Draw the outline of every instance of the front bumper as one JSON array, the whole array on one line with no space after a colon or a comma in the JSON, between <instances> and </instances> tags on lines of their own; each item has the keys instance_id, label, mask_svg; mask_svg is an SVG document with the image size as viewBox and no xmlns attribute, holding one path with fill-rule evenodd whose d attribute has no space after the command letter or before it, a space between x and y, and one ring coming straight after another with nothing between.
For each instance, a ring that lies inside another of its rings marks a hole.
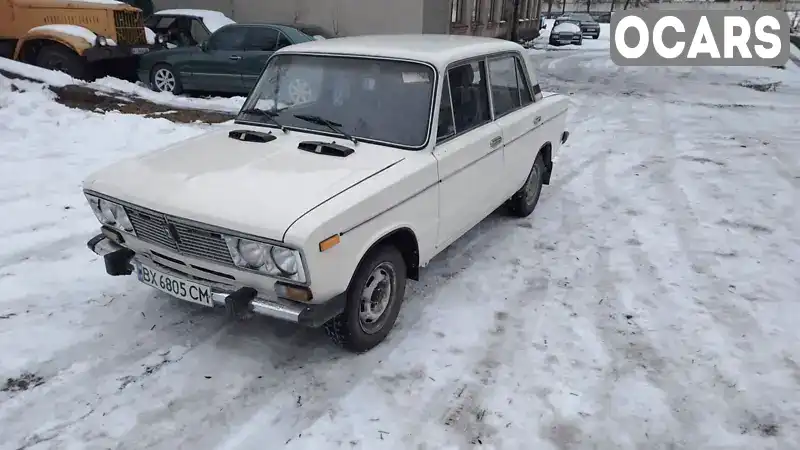
<instances>
[{"instance_id":1,"label":"front bumper","mask_svg":"<svg viewBox=\"0 0 800 450\"><path fill-rule=\"evenodd\" d=\"M100 46L96 45L84 51L83 55L89 62L93 62L105 60L137 57L150 52L164 49L165 47L160 44L145 44L141 45L118 45Z\"/></svg>"},{"instance_id":2,"label":"front bumper","mask_svg":"<svg viewBox=\"0 0 800 450\"><path fill-rule=\"evenodd\" d=\"M212 291L211 298L215 306L224 307L231 318L241 318L252 314L270 317L314 328L320 327L345 310L346 298L344 293L336 296L323 303L307 304L278 297L274 292L260 291L250 286L234 286L217 283L202 282L202 284L210 286ZM87 242L87 246L96 254L104 258L107 274L114 276L132 275L141 262L156 266L158 270L179 279L189 279L184 274L153 261L145 253L137 253L116 243L102 232Z\"/></svg>"}]
</instances>

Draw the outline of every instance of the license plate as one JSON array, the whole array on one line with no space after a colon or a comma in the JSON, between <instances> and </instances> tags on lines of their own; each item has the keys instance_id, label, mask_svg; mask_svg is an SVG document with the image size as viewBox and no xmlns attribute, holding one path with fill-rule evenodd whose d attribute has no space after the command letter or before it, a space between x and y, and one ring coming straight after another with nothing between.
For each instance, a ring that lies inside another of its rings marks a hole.
<instances>
[{"instance_id":1,"label":"license plate","mask_svg":"<svg viewBox=\"0 0 800 450\"><path fill-rule=\"evenodd\" d=\"M150 49L146 47L132 47L131 50L132 54L137 55L145 54L145 53L149 52Z\"/></svg>"},{"instance_id":2,"label":"license plate","mask_svg":"<svg viewBox=\"0 0 800 450\"><path fill-rule=\"evenodd\" d=\"M137 274L139 281L182 300L211 307L213 306L211 287L202 285L175 277L142 264L137 267Z\"/></svg>"}]
</instances>

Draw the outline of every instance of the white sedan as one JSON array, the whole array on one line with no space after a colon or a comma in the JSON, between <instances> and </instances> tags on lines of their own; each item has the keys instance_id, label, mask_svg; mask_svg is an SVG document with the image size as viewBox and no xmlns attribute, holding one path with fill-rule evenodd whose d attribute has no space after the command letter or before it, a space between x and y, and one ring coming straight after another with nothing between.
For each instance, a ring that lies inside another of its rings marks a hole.
<instances>
[{"instance_id":1,"label":"white sedan","mask_svg":"<svg viewBox=\"0 0 800 450\"><path fill-rule=\"evenodd\" d=\"M356 353L371 349L385 338L396 322L408 278L416 280L429 261L503 203L513 217L526 217L535 209L543 186L550 183L554 156L570 134L565 129L568 98L541 92L531 60L521 45L500 39L438 35L348 37L302 43L281 49L272 56L233 124L158 151L115 163L89 176L83 185L86 196L102 228L87 245L103 258L109 275L136 275L139 281L175 297L209 307L224 306L232 317L268 316L312 327L324 327L335 342ZM310 89L300 102L291 91L298 78Z\"/></svg>"}]
</instances>

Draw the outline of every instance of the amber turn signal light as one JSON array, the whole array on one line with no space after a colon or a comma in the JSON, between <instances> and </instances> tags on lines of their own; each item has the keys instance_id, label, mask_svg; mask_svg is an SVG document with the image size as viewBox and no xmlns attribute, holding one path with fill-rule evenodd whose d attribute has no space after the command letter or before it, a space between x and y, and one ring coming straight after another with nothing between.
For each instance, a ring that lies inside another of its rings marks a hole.
<instances>
[{"instance_id":1,"label":"amber turn signal light","mask_svg":"<svg viewBox=\"0 0 800 450\"><path fill-rule=\"evenodd\" d=\"M340 242L340 237L338 234L330 237L324 240L319 243L319 251L323 252L339 244Z\"/></svg>"},{"instance_id":2,"label":"amber turn signal light","mask_svg":"<svg viewBox=\"0 0 800 450\"><path fill-rule=\"evenodd\" d=\"M274 287L277 297L300 302L309 302L313 297L311 291L306 288L294 286L277 282Z\"/></svg>"}]
</instances>

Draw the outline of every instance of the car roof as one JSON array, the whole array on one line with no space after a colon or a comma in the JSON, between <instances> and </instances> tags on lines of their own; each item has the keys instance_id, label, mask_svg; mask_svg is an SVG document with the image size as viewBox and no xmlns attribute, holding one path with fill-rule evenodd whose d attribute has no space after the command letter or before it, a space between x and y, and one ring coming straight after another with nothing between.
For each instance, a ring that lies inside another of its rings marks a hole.
<instances>
[{"instance_id":1,"label":"car roof","mask_svg":"<svg viewBox=\"0 0 800 450\"><path fill-rule=\"evenodd\" d=\"M413 60L430 63L442 71L452 62L493 53L508 51L517 51L521 53L525 48L516 43L504 39L458 35L430 34L398 34L396 35L365 35L340 37L335 39L317 40L297 44L281 49L276 53L316 53L384 57Z\"/></svg>"}]
</instances>

